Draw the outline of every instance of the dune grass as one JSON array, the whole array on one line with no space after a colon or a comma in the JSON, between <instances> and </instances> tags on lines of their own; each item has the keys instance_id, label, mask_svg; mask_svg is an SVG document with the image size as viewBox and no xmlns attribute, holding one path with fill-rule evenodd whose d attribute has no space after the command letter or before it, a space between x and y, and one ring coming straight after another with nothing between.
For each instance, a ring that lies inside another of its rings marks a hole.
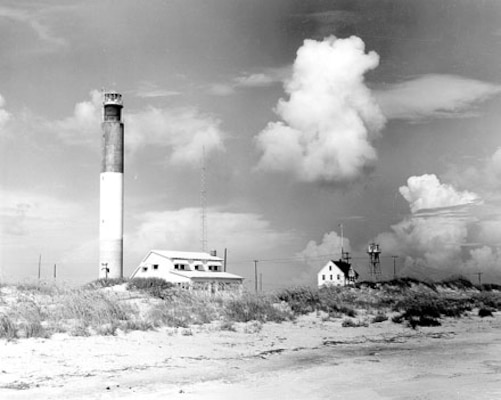
<instances>
[{"instance_id":1,"label":"dune grass","mask_svg":"<svg viewBox=\"0 0 501 400\"><path fill-rule=\"evenodd\" d=\"M254 323L260 327L267 322L280 322L294 319L301 315L313 312L325 312L329 318L345 318L342 326L364 326L366 322L379 323L388 320L393 314L392 321L396 323L404 323L412 327L439 325L441 320L446 317L458 318L477 309L480 316L494 316L495 311L501 310L501 293L495 285L477 287L461 279L455 279L432 284L411 279L401 279L385 282L360 284L355 287L327 287L319 289L306 287L294 287L271 294L239 293L212 295L202 292L181 290L162 280L152 279L127 281L123 280L109 281L99 280L79 288L67 288L54 285L28 284L0 287L0 338L11 340L20 338L47 337L59 332L83 336L96 334L113 335L120 331L155 329L163 326L183 328L188 332L191 326L218 322L221 330L235 330L235 323ZM353 320L359 313L373 315L373 318L366 318L362 324Z\"/></svg>"}]
</instances>

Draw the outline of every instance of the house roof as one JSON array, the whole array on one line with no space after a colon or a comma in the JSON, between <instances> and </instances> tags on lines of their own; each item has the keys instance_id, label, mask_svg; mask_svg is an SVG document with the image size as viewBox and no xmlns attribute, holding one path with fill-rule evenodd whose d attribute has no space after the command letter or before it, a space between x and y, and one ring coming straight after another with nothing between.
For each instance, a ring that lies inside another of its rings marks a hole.
<instances>
[{"instance_id":1,"label":"house roof","mask_svg":"<svg viewBox=\"0 0 501 400\"><path fill-rule=\"evenodd\" d=\"M178 275L186 278L195 279L227 279L242 280L243 278L237 275L225 272L207 271L179 271L170 271L171 274Z\"/></svg>"},{"instance_id":2,"label":"house roof","mask_svg":"<svg viewBox=\"0 0 501 400\"><path fill-rule=\"evenodd\" d=\"M182 251L160 250L151 250L149 254L154 253L166 258L173 259L199 260L210 261L216 261L220 262L224 260L219 257L210 255L209 253L201 252L188 252Z\"/></svg>"},{"instance_id":3,"label":"house roof","mask_svg":"<svg viewBox=\"0 0 501 400\"><path fill-rule=\"evenodd\" d=\"M359 274L352 268L352 264L341 260L331 260L331 262L335 264L343 273L346 277L347 275L348 277L350 268L354 271L356 277L357 276L358 278Z\"/></svg>"}]
</instances>

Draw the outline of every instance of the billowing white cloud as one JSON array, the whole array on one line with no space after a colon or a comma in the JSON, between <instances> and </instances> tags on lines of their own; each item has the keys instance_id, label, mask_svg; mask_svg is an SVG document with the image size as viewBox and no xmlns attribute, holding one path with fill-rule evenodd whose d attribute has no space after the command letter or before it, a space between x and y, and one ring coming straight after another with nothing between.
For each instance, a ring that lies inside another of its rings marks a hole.
<instances>
[{"instance_id":1,"label":"billowing white cloud","mask_svg":"<svg viewBox=\"0 0 501 400\"><path fill-rule=\"evenodd\" d=\"M385 115L389 119L400 119L417 120L429 117L442 117L461 116L463 112L475 104L485 100L501 92L501 85L494 84L452 75L428 74L417 78L388 86L375 92L375 96Z\"/></svg>"},{"instance_id":2,"label":"billowing white cloud","mask_svg":"<svg viewBox=\"0 0 501 400\"><path fill-rule=\"evenodd\" d=\"M494 198L499 197L499 188L501 188L501 148L498 148L493 154L478 161L479 162L462 163L449 166L449 169L445 175L448 179L458 185L471 188L482 194L484 198Z\"/></svg>"},{"instance_id":3,"label":"billowing white cloud","mask_svg":"<svg viewBox=\"0 0 501 400\"><path fill-rule=\"evenodd\" d=\"M469 251L470 258L465 264L463 270L470 272L472 271L477 272L483 272L492 273L498 275L500 274L499 267L501 264L501 252L499 248L493 248L489 246L483 246Z\"/></svg>"},{"instance_id":4,"label":"billowing white cloud","mask_svg":"<svg viewBox=\"0 0 501 400\"><path fill-rule=\"evenodd\" d=\"M312 240L306 245L305 249L298 253L298 257L305 260L308 264L314 267L324 264L330 259L338 259L342 257L341 250L350 252L351 248L349 239L340 237L336 231L332 231L323 235L322 243L318 244Z\"/></svg>"},{"instance_id":5,"label":"billowing white cloud","mask_svg":"<svg viewBox=\"0 0 501 400\"><path fill-rule=\"evenodd\" d=\"M474 193L466 191L458 191L450 185L441 183L435 174L425 174L420 176L413 176L407 179L407 186L401 186L399 189L400 194L408 201L412 213L414 213L420 210L456 206L470 204L479 201L479 196Z\"/></svg>"},{"instance_id":6,"label":"billowing white cloud","mask_svg":"<svg viewBox=\"0 0 501 400\"><path fill-rule=\"evenodd\" d=\"M170 149L169 160L172 164L199 166L204 151L209 154L215 151L224 151L223 139L225 135L220 127L221 121L213 116L207 114L203 114L192 108L182 108L166 109L154 107L150 107L139 111L128 111L124 113L125 133L125 146L128 151L133 152L143 147L150 146L164 147ZM56 131L63 141L72 144L96 144L99 139L99 135L102 116L102 97L100 91L94 90L90 94L90 100L77 103L73 115L63 120L52 122L46 122L47 129Z\"/></svg>"},{"instance_id":7,"label":"billowing white cloud","mask_svg":"<svg viewBox=\"0 0 501 400\"><path fill-rule=\"evenodd\" d=\"M11 118L11 114L7 111L4 108L5 104L5 100L0 93L0 130L5 126L10 119ZM0 133L1 135L1 131Z\"/></svg>"},{"instance_id":8,"label":"billowing white cloud","mask_svg":"<svg viewBox=\"0 0 501 400\"><path fill-rule=\"evenodd\" d=\"M243 74L235 78L233 85L235 87L265 87L270 86L274 84L284 82L290 79L291 74L292 70L290 66L275 68L268 68L263 71L249 74Z\"/></svg>"},{"instance_id":9,"label":"billowing white cloud","mask_svg":"<svg viewBox=\"0 0 501 400\"><path fill-rule=\"evenodd\" d=\"M406 264L411 265L420 264L439 269L456 268L462 263L462 248L468 241L470 225L477 220L465 209L473 203L479 203L480 199L475 193L460 191L450 185L441 183L435 175L423 175L409 178L406 186L400 187L400 192L409 204L412 214L391 227L392 231L378 235L375 240L379 243L386 254L394 254L406 257ZM428 209L435 209L430 213L423 213Z\"/></svg>"},{"instance_id":10,"label":"billowing white cloud","mask_svg":"<svg viewBox=\"0 0 501 400\"><path fill-rule=\"evenodd\" d=\"M262 254L289 243L292 239L292 233L276 231L272 228L269 222L259 215L251 213L238 213L209 209L207 213L207 237L209 247L218 249L229 248L233 258L249 258L256 257L256 254ZM147 212L137 216L139 223L138 227L131 236L125 238L126 246L129 251L142 255L152 248L176 250L184 250L199 251L201 247L201 213L199 208L186 208L178 210L157 212Z\"/></svg>"},{"instance_id":11,"label":"billowing white cloud","mask_svg":"<svg viewBox=\"0 0 501 400\"><path fill-rule=\"evenodd\" d=\"M174 164L180 164L199 166L205 149L206 155L215 151L224 151L223 139L225 135L220 127L221 121L210 115L204 115L192 108L164 109L151 107L143 111L130 114L125 117L126 129L126 145L129 150L134 151L141 147L148 146L161 146L170 148L170 162Z\"/></svg>"},{"instance_id":12,"label":"billowing white cloud","mask_svg":"<svg viewBox=\"0 0 501 400\"><path fill-rule=\"evenodd\" d=\"M290 99L280 99L277 105L276 112L284 122L271 122L256 138L257 147L263 153L258 165L258 169L290 172L303 181L344 181L356 179L365 167L370 166L377 158L376 152L371 143L383 126L385 120L378 106L364 82L364 73L377 67L380 58L374 51L366 53L363 41L355 36L345 39L338 39L332 36L321 41L306 40L298 52L293 67L292 77L284 87Z\"/></svg>"}]
</instances>

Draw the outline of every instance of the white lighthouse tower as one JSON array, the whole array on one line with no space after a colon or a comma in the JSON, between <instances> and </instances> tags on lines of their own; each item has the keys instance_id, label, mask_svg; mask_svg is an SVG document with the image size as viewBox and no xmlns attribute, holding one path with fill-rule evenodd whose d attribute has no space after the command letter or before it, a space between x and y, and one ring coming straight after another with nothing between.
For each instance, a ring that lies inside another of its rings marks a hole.
<instances>
[{"instance_id":1,"label":"white lighthouse tower","mask_svg":"<svg viewBox=\"0 0 501 400\"><path fill-rule=\"evenodd\" d=\"M121 120L121 113L123 106L121 94L114 92L104 92L103 104L102 141L103 154L100 178L100 245L99 278L123 278L123 216L124 194L123 190L124 156L124 126Z\"/></svg>"}]
</instances>

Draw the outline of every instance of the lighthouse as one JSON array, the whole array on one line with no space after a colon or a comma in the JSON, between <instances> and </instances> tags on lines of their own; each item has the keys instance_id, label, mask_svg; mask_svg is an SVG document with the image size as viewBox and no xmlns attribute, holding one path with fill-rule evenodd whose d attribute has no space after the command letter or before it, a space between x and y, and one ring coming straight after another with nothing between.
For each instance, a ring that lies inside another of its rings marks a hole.
<instances>
[{"instance_id":1,"label":"lighthouse","mask_svg":"<svg viewBox=\"0 0 501 400\"><path fill-rule=\"evenodd\" d=\"M103 97L102 148L102 163L100 177L100 228L99 232L100 242L99 271L99 277L104 279L123 278L123 223L124 193L123 189L124 177L124 126L121 120L121 112L123 107L122 96L116 92L104 92Z\"/></svg>"}]
</instances>

